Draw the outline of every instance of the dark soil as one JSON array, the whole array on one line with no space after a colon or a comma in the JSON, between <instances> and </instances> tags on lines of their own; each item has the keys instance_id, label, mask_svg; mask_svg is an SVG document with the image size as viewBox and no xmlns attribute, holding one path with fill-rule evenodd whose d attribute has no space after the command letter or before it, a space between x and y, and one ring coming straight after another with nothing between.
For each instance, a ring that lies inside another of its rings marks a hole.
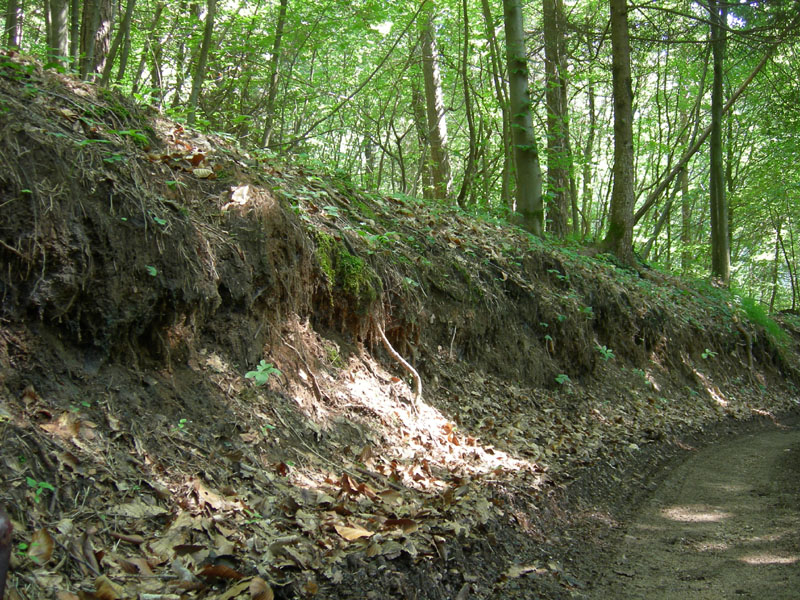
<instances>
[{"instance_id":1,"label":"dark soil","mask_svg":"<svg viewBox=\"0 0 800 600\"><path fill-rule=\"evenodd\" d=\"M348 180L299 163L271 161L157 117L123 98L47 71L25 57L0 55L0 462L0 497L14 524L10 598L399 598L434 599L568 597L588 593L622 520L647 493L658 470L706 431L740 426L796 407L797 333L781 344L722 292L647 269L632 272L579 246L546 244L512 226L408 198L364 193ZM421 374L422 394L416 400L410 375L384 346L380 333ZM260 387L251 376L261 361L270 378Z\"/></svg>"}]
</instances>

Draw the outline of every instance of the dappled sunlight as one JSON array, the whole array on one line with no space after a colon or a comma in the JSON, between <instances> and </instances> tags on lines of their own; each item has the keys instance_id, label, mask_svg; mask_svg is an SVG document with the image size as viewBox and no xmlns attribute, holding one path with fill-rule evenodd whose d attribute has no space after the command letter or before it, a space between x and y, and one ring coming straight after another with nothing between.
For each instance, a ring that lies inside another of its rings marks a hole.
<instances>
[{"instance_id":1,"label":"dappled sunlight","mask_svg":"<svg viewBox=\"0 0 800 600\"><path fill-rule=\"evenodd\" d=\"M403 483L411 487L433 488L445 488L448 482L434 475L435 467L443 468L454 475L471 477L508 472L527 472L535 475L534 482L541 480L544 468L534 462L517 458L463 431L440 411L423 399L415 407L411 400L413 395L406 381L381 373L378 377L362 368L351 368L347 376L342 378L341 398L347 397L347 404L343 407L358 412L366 412L383 425L383 434L392 455L383 457L371 456L368 468L375 468L387 461L401 461L407 465L403 468L395 464L392 468L395 475L402 476ZM424 477L419 470L419 465L423 465Z\"/></svg>"},{"instance_id":2,"label":"dappled sunlight","mask_svg":"<svg viewBox=\"0 0 800 600\"><path fill-rule=\"evenodd\" d=\"M662 517L675 521L690 523L705 523L718 522L733 516L734 514L703 505L696 505L692 506L675 506L663 509L660 512Z\"/></svg>"},{"instance_id":3,"label":"dappled sunlight","mask_svg":"<svg viewBox=\"0 0 800 600\"><path fill-rule=\"evenodd\" d=\"M797 555L781 556L765 552L766 553L752 554L739 558L740 561L750 565L763 565L778 564L783 565L796 563L800 559Z\"/></svg>"},{"instance_id":4,"label":"dappled sunlight","mask_svg":"<svg viewBox=\"0 0 800 600\"><path fill-rule=\"evenodd\" d=\"M730 548L729 544L722 542L708 542L705 541L701 542L694 543L692 547L699 552L719 552L727 550Z\"/></svg>"}]
</instances>

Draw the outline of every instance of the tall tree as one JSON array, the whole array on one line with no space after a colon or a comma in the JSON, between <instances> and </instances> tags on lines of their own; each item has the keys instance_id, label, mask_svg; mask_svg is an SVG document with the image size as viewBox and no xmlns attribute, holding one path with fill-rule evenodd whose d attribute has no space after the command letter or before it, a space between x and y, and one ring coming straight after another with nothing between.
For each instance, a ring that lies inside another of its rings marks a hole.
<instances>
[{"instance_id":1,"label":"tall tree","mask_svg":"<svg viewBox=\"0 0 800 600\"><path fill-rule=\"evenodd\" d=\"M270 59L270 72L266 106L265 108L266 116L262 141L262 147L268 147L273 133L274 123L275 102L278 90L278 82L282 41L288 5L288 0L280 0L280 5Z\"/></svg>"},{"instance_id":2,"label":"tall tree","mask_svg":"<svg viewBox=\"0 0 800 600\"><path fill-rule=\"evenodd\" d=\"M500 198L502 206L512 209L514 202L511 196L513 169L513 160L512 137L510 123L508 93L499 44L495 32L495 23L488 0L481 0L481 4L488 44L492 80L497 102L501 110L502 124L502 163L503 161Z\"/></svg>"},{"instance_id":3,"label":"tall tree","mask_svg":"<svg viewBox=\"0 0 800 600\"><path fill-rule=\"evenodd\" d=\"M5 40L9 47L20 47L22 8L19 0L9 0L6 6L5 21L5 30L6 36Z\"/></svg>"},{"instance_id":4,"label":"tall tree","mask_svg":"<svg viewBox=\"0 0 800 600\"><path fill-rule=\"evenodd\" d=\"M603 249L611 252L621 261L626 264L633 264L633 241L634 177L633 119L632 102L633 97L630 64L630 47L628 25L628 11L627 0L610 0L610 22L612 49L612 87L614 111L614 150L613 183L608 231L602 243Z\"/></svg>"},{"instance_id":5,"label":"tall tree","mask_svg":"<svg viewBox=\"0 0 800 600\"><path fill-rule=\"evenodd\" d=\"M216 14L216 0L207 0L207 7L203 37L197 64L193 74L192 87L188 104L188 115L187 120L190 125L194 125L201 90L205 79L207 65L211 42L213 36L214 22Z\"/></svg>"},{"instance_id":6,"label":"tall tree","mask_svg":"<svg viewBox=\"0 0 800 600\"><path fill-rule=\"evenodd\" d=\"M564 38L566 34L562 0L542 0L545 59L545 93L547 112L547 230L559 237L563 237L567 232L568 208L570 204L569 183L571 159L569 149L567 83Z\"/></svg>"},{"instance_id":7,"label":"tall tree","mask_svg":"<svg viewBox=\"0 0 800 600\"><path fill-rule=\"evenodd\" d=\"M48 62L56 61L60 62L65 60L68 56L69 26L69 4L68 0L49 0L48 4L49 8L50 16L49 20L50 24L48 46Z\"/></svg>"},{"instance_id":8,"label":"tall tree","mask_svg":"<svg viewBox=\"0 0 800 600\"><path fill-rule=\"evenodd\" d=\"M710 163L710 195L712 275L724 285L728 285L730 278L730 246L728 213L728 205L725 187L725 171L723 159L723 142L722 137L724 97L724 69L723 71L726 43L727 11L723 4L717 0L709 0L710 26L710 36L713 59L713 76L711 106Z\"/></svg>"},{"instance_id":9,"label":"tall tree","mask_svg":"<svg viewBox=\"0 0 800 600\"><path fill-rule=\"evenodd\" d=\"M103 69L101 82L101 86L107 87L111 74L116 56L124 39L129 38L133 11L137 0L128 0L124 17L111 46L106 63Z\"/></svg>"},{"instance_id":10,"label":"tall tree","mask_svg":"<svg viewBox=\"0 0 800 600\"><path fill-rule=\"evenodd\" d=\"M504 11L512 135L514 143L517 209L522 214L522 226L533 234L541 236L543 231L542 179L536 138L533 130L527 54L525 44L521 0L503 0Z\"/></svg>"},{"instance_id":11,"label":"tall tree","mask_svg":"<svg viewBox=\"0 0 800 600\"><path fill-rule=\"evenodd\" d=\"M433 197L439 200L445 200L449 195L452 181L448 149L448 134L444 103L444 97L441 80L439 58L435 36L433 14L433 2L429 1L427 7L420 14L420 42L422 53L422 66L425 94L426 113L428 128L428 141L431 155L430 166L434 186Z\"/></svg>"}]
</instances>

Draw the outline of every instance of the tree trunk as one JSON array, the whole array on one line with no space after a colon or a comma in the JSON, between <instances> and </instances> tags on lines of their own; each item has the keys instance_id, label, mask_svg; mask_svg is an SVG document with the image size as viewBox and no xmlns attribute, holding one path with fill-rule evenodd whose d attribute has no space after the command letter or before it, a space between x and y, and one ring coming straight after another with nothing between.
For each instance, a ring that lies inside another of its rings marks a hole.
<instances>
[{"instance_id":1,"label":"tree trunk","mask_svg":"<svg viewBox=\"0 0 800 600\"><path fill-rule=\"evenodd\" d=\"M161 15L165 7L165 1L159 1L156 6L151 25L147 38L143 46L142 52L136 72L133 78L132 90L135 95L138 92L142 74L145 66L148 54L152 53L157 42L156 39Z\"/></svg>"},{"instance_id":2,"label":"tree trunk","mask_svg":"<svg viewBox=\"0 0 800 600\"><path fill-rule=\"evenodd\" d=\"M593 187L592 182L594 170L593 169L593 155L596 127L595 94L593 81L590 78L587 93L588 97L589 127L585 145L583 151L583 164L582 181L583 185L582 198L582 235L585 237L590 235L590 228L589 215L591 211L593 200Z\"/></svg>"},{"instance_id":3,"label":"tree trunk","mask_svg":"<svg viewBox=\"0 0 800 600\"><path fill-rule=\"evenodd\" d=\"M609 218L609 227L605 238L602 243L602 249L612 252L623 264L633 264L632 238L633 232L634 186L632 108L632 85L630 67L630 50L627 13L627 0L610 0L612 56L612 84L614 111L614 148L613 187Z\"/></svg>"},{"instance_id":4,"label":"tree trunk","mask_svg":"<svg viewBox=\"0 0 800 600\"><path fill-rule=\"evenodd\" d=\"M188 105L188 110L187 121L190 126L194 126L199 99L201 89L205 79L207 62L212 38L216 9L216 0L207 0L207 12L205 22L204 33L200 52L193 76L192 87Z\"/></svg>"},{"instance_id":5,"label":"tree trunk","mask_svg":"<svg viewBox=\"0 0 800 600\"><path fill-rule=\"evenodd\" d=\"M492 68L492 79L494 84L497 101L501 109L502 119L503 165L502 170L501 197L502 204L513 211L514 201L511 194L513 170L513 149L508 100L508 93L501 61L499 45L495 33L495 25L488 0L481 0L487 39L489 43L489 52Z\"/></svg>"},{"instance_id":6,"label":"tree trunk","mask_svg":"<svg viewBox=\"0 0 800 600\"><path fill-rule=\"evenodd\" d=\"M280 62L281 46L287 11L288 5L288 0L281 0L276 29L275 37L273 43L270 61L270 79L266 107L265 106L266 114L264 133L262 139L262 147L268 147L272 136L274 125L274 113L275 101L277 96Z\"/></svg>"},{"instance_id":7,"label":"tree trunk","mask_svg":"<svg viewBox=\"0 0 800 600\"><path fill-rule=\"evenodd\" d=\"M412 97L412 107L417 134L419 157L418 179L422 190L423 199L430 200L434 197L433 191L434 187L430 167L427 123L423 94L416 83L412 81L411 85Z\"/></svg>"},{"instance_id":8,"label":"tree trunk","mask_svg":"<svg viewBox=\"0 0 800 600\"><path fill-rule=\"evenodd\" d=\"M722 133L724 99L723 94L724 62L726 39L725 27L727 26L726 11L716 0L710 0L709 4L711 28L710 27L713 61L713 76L711 108L710 159L710 196L712 276L727 287L730 279L730 245L727 198L725 188Z\"/></svg>"},{"instance_id":9,"label":"tree trunk","mask_svg":"<svg viewBox=\"0 0 800 600\"><path fill-rule=\"evenodd\" d=\"M72 60L72 69L75 71L79 70L80 66L81 40L80 30L81 26L81 19L80 0L70 0L70 24L69 55Z\"/></svg>"},{"instance_id":10,"label":"tree trunk","mask_svg":"<svg viewBox=\"0 0 800 600\"><path fill-rule=\"evenodd\" d=\"M109 43L113 17L113 4L108 0L84 0L81 28L80 75L85 78L104 69L106 57L109 49Z\"/></svg>"},{"instance_id":11,"label":"tree trunk","mask_svg":"<svg viewBox=\"0 0 800 600\"><path fill-rule=\"evenodd\" d=\"M562 54L565 34L563 8L561 0L542 0L545 59L545 94L547 109L547 218L546 229L558 237L563 237L567 234L569 195L569 165L570 161L567 150L568 144L567 84L565 64L565 58Z\"/></svg>"},{"instance_id":12,"label":"tree trunk","mask_svg":"<svg viewBox=\"0 0 800 600\"><path fill-rule=\"evenodd\" d=\"M522 214L522 226L534 235L541 236L543 231L542 183L537 144L533 129L528 74L528 64L525 46L521 0L503 0L510 101L511 122L516 168L516 182L517 210Z\"/></svg>"},{"instance_id":13,"label":"tree trunk","mask_svg":"<svg viewBox=\"0 0 800 600\"><path fill-rule=\"evenodd\" d=\"M5 17L5 28L7 45L10 47L19 47L21 34L21 22L22 18L20 0L8 0Z\"/></svg>"},{"instance_id":14,"label":"tree trunk","mask_svg":"<svg viewBox=\"0 0 800 600\"><path fill-rule=\"evenodd\" d=\"M130 29L133 11L135 6L136 0L128 0L124 17L115 37L108 55L102 76L101 83L101 87L107 87L110 79L111 73L116 56L122 42L130 33Z\"/></svg>"},{"instance_id":15,"label":"tree trunk","mask_svg":"<svg viewBox=\"0 0 800 600\"><path fill-rule=\"evenodd\" d=\"M420 34L422 54L422 65L425 94L425 100L428 130L428 141L430 149L430 166L434 187L434 198L438 200L444 200L449 196L451 185L451 173L447 147L448 141L448 135L439 65L439 61L433 26L433 14L432 3L420 16L421 22L421 30Z\"/></svg>"},{"instance_id":16,"label":"tree trunk","mask_svg":"<svg viewBox=\"0 0 800 600\"><path fill-rule=\"evenodd\" d=\"M61 64L68 58L69 28L69 4L68 0L49 0L50 18L50 30L48 56L48 62L57 62Z\"/></svg>"},{"instance_id":17,"label":"tree trunk","mask_svg":"<svg viewBox=\"0 0 800 600\"><path fill-rule=\"evenodd\" d=\"M464 37L463 42L461 72L463 88L465 109L469 138L468 154L461 187L457 199L457 204L463 208L467 206L467 196L470 192L475 174L475 170L477 151L477 139L468 74L470 35L467 0L462 0L462 6L464 29Z\"/></svg>"}]
</instances>

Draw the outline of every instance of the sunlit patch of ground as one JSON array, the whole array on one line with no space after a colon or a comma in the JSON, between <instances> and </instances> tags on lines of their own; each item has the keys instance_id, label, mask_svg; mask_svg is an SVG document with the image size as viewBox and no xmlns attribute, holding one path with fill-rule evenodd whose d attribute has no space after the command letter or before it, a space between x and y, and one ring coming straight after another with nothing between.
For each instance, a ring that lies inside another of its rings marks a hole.
<instances>
[{"instance_id":1,"label":"sunlit patch of ground","mask_svg":"<svg viewBox=\"0 0 800 600\"><path fill-rule=\"evenodd\" d=\"M697 523L718 522L724 519L732 517L732 513L723 511L702 505L695 506L674 506L662 510L661 515L665 518L675 521L691 523Z\"/></svg>"}]
</instances>

